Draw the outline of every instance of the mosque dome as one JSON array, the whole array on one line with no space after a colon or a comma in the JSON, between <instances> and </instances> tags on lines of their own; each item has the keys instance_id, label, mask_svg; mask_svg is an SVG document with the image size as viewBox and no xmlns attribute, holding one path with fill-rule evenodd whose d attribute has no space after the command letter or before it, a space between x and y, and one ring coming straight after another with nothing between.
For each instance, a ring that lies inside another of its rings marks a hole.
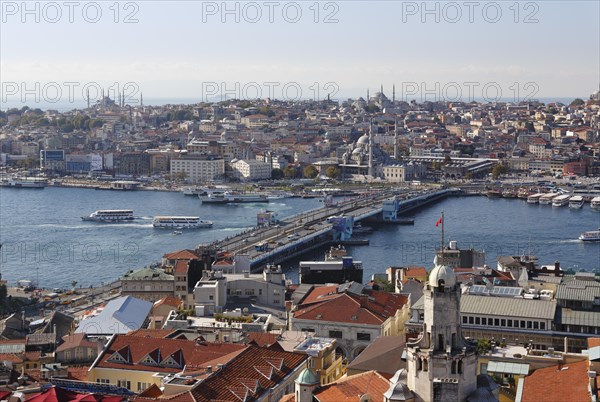
<instances>
[{"instance_id":1,"label":"mosque dome","mask_svg":"<svg viewBox=\"0 0 600 402\"><path fill-rule=\"evenodd\" d=\"M367 145L369 142L369 136L367 134L363 134L359 139L358 138L357 145Z\"/></svg>"}]
</instances>

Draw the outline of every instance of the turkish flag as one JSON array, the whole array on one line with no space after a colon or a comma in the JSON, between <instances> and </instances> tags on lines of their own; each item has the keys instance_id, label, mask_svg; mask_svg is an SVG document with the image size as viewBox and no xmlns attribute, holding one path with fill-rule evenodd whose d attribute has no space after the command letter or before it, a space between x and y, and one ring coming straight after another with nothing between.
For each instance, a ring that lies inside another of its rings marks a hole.
<instances>
[{"instance_id":1,"label":"turkish flag","mask_svg":"<svg viewBox=\"0 0 600 402\"><path fill-rule=\"evenodd\" d=\"M435 226L438 227L440 223L441 224L443 222L443 218L441 216L436 223Z\"/></svg>"}]
</instances>

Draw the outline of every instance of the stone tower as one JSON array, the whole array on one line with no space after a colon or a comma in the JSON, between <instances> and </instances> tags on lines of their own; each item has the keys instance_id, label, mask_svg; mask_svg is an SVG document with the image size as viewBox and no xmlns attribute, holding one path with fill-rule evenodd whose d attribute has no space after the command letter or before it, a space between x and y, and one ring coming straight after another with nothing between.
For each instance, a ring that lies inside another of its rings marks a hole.
<instances>
[{"instance_id":1,"label":"stone tower","mask_svg":"<svg viewBox=\"0 0 600 402\"><path fill-rule=\"evenodd\" d=\"M424 290L424 324L423 331L417 340L407 344L407 364L408 368L407 385L415 394L415 401L435 402L456 401L462 401L477 388L477 359L475 347L469 343L462 337L460 315L460 287L457 283L454 271L450 267L438 263L436 258L435 266L430 274Z\"/></svg>"},{"instance_id":2,"label":"stone tower","mask_svg":"<svg viewBox=\"0 0 600 402\"><path fill-rule=\"evenodd\" d=\"M303 369L295 381L295 398L296 402L313 402L313 394L315 390L319 387L320 383L319 379L315 373L308 367Z\"/></svg>"}]
</instances>

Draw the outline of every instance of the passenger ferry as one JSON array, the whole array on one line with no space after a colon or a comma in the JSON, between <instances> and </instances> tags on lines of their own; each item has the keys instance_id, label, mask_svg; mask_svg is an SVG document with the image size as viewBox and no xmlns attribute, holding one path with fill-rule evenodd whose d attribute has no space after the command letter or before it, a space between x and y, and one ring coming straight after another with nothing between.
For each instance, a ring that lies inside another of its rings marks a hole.
<instances>
[{"instance_id":1,"label":"passenger ferry","mask_svg":"<svg viewBox=\"0 0 600 402\"><path fill-rule=\"evenodd\" d=\"M250 203L265 202L269 202L269 199L266 195L262 194L245 193L225 192L221 193L217 192L213 192L206 195L200 195L199 197L203 203L223 204L234 203Z\"/></svg>"},{"instance_id":2,"label":"passenger ferry","mask_svg":"<svg viewBox=\"0 0 600 402\"><path fill-rule=\"evenodd\" d=\"M537 193L527 197L527 203L530 204L536 204L538 203L540 198L545 194L543 193Z\"/></svg>"},{"instance_id":3,"label":"passenger ferry","mask_svg":"<svg viewBox=\"0 0 600 402\"><path fill-rule=\"evenodd\" d=\"M556 193L547 193L549 194L545 194L539 198L539 204L542 205L547 205L552 204L554 198L555 198L559 195Z\"/></svg>"},{"instance_id":4,"label":"passenger ferry","mask_svg":"<svg viewBox=\"0 0 600 402\"><path fill-rule=\"evenodd\" d=\"M594 197L591 201L591 208L594 209L600 210L600 197Z\"/></svg>"},{"instance_id":5,"label":"passenger ferry","mask_svg":"<svg viewBox=\"0 0 600 402\"><path fill-rule=\"evenodd\" d=\"M199 228L209 228L213 226L213 222L206 220L202 220L198 217L174 216L157 216L153 218L153 227L158 228L172 228L181 229L188 228L192 229Z\"/></svg>"},{"instance_id":6,"label":"passenger ferry","mask_svg":"<svg viewBox=\"0 0 600 402\"><path fill-rule=\"evenodd\" d=\"M563 194L556 197L552 199L552 205L555 207L561 207L567 205L571 196L567 194Z\"/></svg>"},{"instance_id":7,"label":"passenger ferry","mask_svg":"<svg viewBox=\"0 0 600 402\"><path fill-rule=\"evenodd\" d=\"M193 187L187 187L185 188L184 188L180 191L186 196L195 196L203 193L203 190L199 188Z\"/></svg>"},{"instance_id":8,"label":"passenger ferry","mask_svg":"<svg viewBox=\"0 0 600 402\"><path fill-rule=\"evenodd\" d=\"M46 179L34 177L28 177L24 178L19 178L5 179L0 182L1 187L21 188L38 189L42 189L46 187L48 183Z\"/></svg>"},{"instance_id":9,"label":"passenger ferry","mask_svg":"<svg viewBox=\"0 0 600 402\"><path fill-rule=\"evenodd\" d=\"M80 218L85 221L90 221L108 223L113 223L118 222L129 221L134 219L133 210L98 210L85 217L85 216Z\"/></svg>"},{"instance_id":10,"label":"passenger ferry","mask_svg":"<svg viewBox=\"0 0 600 402\"><path fill-rule=\"evenodd\" d=\"M586 242L600 242L600 227L598 230L594 231L590 231L582 233L579 237L579 240Z\"/></svg>"},{"instance_id":11,"label":"passenger ferry","mask_svg":"<svg viewBox=\"0 0 600 402\"><path fill-rule=\"evenodd\" d=\"M575 209L579 209L583 207L584 203L584 200L582 196L577 195L570 198L569 203L569 208Z\"/></svg>"}]
</instances>

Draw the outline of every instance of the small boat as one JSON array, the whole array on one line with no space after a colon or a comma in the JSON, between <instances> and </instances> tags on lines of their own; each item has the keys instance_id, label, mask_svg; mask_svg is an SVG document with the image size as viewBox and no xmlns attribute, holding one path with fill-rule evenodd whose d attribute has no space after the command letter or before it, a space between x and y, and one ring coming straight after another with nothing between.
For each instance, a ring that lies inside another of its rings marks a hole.
<instances>
[{"instance_id":1,"label":"small boat","mask_svg":"<svg viewBox=\"0 0 600 402\"><path fill-rule=\"evenodd\" d=\"M6 179L1 181L0 185L2 187L21 188L26 189L26 188L33 189L42 189L46 187L48 183L46 179L42 178L34 177L25 177L21 178Z\"/></svg>"},{"instance_id":2,"label":"small boat","mask_svg":"<svg viewBox=\"0 0 600 402\"><path fill-rule=\"evenodd\" d=\"M551 205L554 198L555 198L559 195L556 193L549 193L545 194L539 198L539 204L542 205Z\"/></svg>"},{"instance_id":3,"label":"small boat","mask_svg":"<svg viewBox=\"0 0 600 402\"><path fill-rule=\"evenodd\" d=\"M372 227L364 226L359 222L355 222L353 226L352 231L353 234L361 234L370 233L374 230Z\"/></svg>"},{"instance_id":4,"label":"small boat","mask_svg":"<svg viewBox=\"0 0 600 402\"><path fill-rule=\"evenodd\" d=\"M527 188L523 187L521 187L517 192L517 198L522 199L528 199L529 196L533 194L534 193Z\"/></svg>"},{"instance_id":5,"label":"small boat","mask_svg":"<svg viewBox=\"0 0 600 402\"><path fill-rule=\"evenodd\" d=\"M594 231L588 231L583 233L579 236L579 240L586 242L600 242L600 227L598 230Z\"/></svg>"},{"instance_id":6,"label":"small boat","mask_svg":"<svg viewBox=\"0 0 600 402\"><path fill-rule=\"evenodd\" d=\"M576 195L578 196L573 196L569 201L569 208L575 209L579 209L583 207L584 203L584 200L582 196Z\"/></svg>"},{"instance_id":7,"label":"small boat","mask_svg":"<svg viewBox=\"0 0 600 402\"><path fill-rule=\"evenodd\" d=\"M591 208L593 209L600 210L600 197L594 197L591 201Z\"/></svg>"},{"instance_id":8,"label":"small boat","mask_svg":"<svg viewBox=\"0 0 600 402\"><path fill-rule=\"evenodd\" d=\"M184 233L180 230L176 230L174 231L173 232L174 235L180 235Z\"/></svg>"},{"instance_id":9,"label":"small boat","mask_svg":"<svg viewBox=\"0 0 600 402\"><path fill-rule=\"evenodd\" d=\"M509 189L502 192L502 197L505 198L513 198L513 199L518 197L518 193L517 191L513 189Z\"/></svg>"},{"instance_id":10,"label":"small boat","mask_svg":"<svg viewBox=\"0 0 600 402\"><path fill-rule=\"evenodd\" d=\"M498 198L502 197L503 194L501 190L497 189L488 190L486 194L488 198Z\"/></svg>"}]
</instances>

